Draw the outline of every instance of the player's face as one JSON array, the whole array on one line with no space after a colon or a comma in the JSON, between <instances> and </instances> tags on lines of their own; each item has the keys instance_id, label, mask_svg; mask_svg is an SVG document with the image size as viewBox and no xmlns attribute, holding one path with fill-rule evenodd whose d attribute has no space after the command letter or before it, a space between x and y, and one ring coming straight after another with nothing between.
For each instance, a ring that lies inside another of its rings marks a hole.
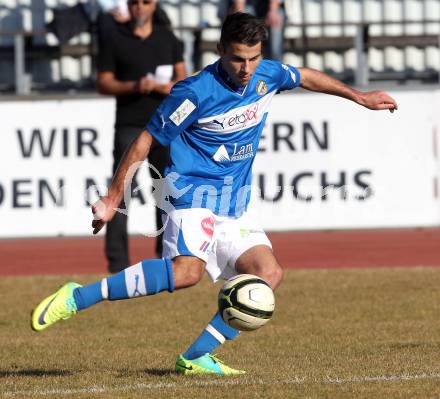
<instances>
[{"instance_id":1,"label":"player's face","mask_svg":"<svg viewBox=\"0 0 440 399\"><path fill-rule=\"evenodd\" d=\"M141 26L147 21L151 19L156 8L156 0L128 0L129 11L131 18L131 20L135 22L137 26Z\"/></svg>"},{"instance_id":2,"label":"player's face","mask_svg":"<svg viewBox=\"0 0 440 399\"><path fill-rule=\"evenodd\" d=\"M223 69L227 72L233 83L238 86L243 86L247 85L261 60L261 42L255 45L251 46L245 44L232 42L225 47L219 44L218 48L221 59Z\"/></svg>"}]
</instances>

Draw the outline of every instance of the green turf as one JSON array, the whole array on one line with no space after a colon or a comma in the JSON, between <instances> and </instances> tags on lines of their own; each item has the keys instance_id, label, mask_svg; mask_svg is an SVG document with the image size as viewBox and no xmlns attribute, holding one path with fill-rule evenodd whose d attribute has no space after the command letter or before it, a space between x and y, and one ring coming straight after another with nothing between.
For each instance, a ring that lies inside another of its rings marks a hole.
<instances>
[{"instance_id":1,"label":"green turf","mask_svg":"<svg viewBox=\"0 0 440 399\"><path fill-rule=\"evenodd\" d=\"M440 311L440 268L423 268L397 269L288 271L278 292L274 319L259 331L243 334L233 343L226 344L218 353L219 357L234 367L247 370L246 376L230 377L187 377L173 374L174 361L207 322L215 310L218 285L213 286L207 278L199 286L172 294L163 293L155 297L101 304L38 334L30 330L29 318L32 307L66 281L65 277L14 277L0 279L1 305L0 318L0 397L81 398L216 398L424 398L440 396ZM94 281L92 276L75 276L74 280L83 283Z\"/></svg>"}]
</instances>

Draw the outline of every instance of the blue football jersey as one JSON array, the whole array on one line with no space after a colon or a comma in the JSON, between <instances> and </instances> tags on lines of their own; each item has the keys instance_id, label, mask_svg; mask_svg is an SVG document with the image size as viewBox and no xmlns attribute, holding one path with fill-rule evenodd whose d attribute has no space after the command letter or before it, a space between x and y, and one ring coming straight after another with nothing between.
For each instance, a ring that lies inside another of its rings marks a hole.
<instances>
[{"instance_id":1,"label":"blue football jersey","mask_svg":"<svg viewBox=\"0 0 440 399\"><path fill-rule=\"evenodd\" d=\"M228 86L219 73L220 61L208 66L199 73L176 84L170 94L161 104L145 128L163 145L170 145L170 162L165 172L166 178L165 194L175 208L210 208L216 215L239 216L246 210L250 198L251 170L272 98L277 92L298 87L300 83L300 74L296 68L271 60L262 60L255 71L245 89L240 93Z\"/></svg>"}]
</instances>

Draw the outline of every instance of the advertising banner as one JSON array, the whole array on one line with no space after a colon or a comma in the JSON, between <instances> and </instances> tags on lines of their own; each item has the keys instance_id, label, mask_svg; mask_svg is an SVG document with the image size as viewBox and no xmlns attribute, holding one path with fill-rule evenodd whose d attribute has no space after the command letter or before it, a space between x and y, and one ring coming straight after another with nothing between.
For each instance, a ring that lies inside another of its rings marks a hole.
<instances>
[{"instance_id":1,"label":"advertising banner","mask_svg":"<svg viewBox=\"0 0 440 399\"><path fill-rule=\"evenodd\" d=\"M274 97L254 164L253 199L251 208L267 230L325 229L434 226L440 224L439 189L439 165L438 109L440 95L438 91L399 91L392 94L400 105L396 113L371 111L337 97L308 93L283 94ZM115 101L109 98L92 99L0 102L1 127L0 144L0 238L91 234L91 213L89 204L103 194L111 178ZM137 177L138 188L130 204L129 230L136 234L155 234L154 207L148 170L144 164ZM250 152L249 148L235 148L235 152Z\"/></svg>"}]
</instances>

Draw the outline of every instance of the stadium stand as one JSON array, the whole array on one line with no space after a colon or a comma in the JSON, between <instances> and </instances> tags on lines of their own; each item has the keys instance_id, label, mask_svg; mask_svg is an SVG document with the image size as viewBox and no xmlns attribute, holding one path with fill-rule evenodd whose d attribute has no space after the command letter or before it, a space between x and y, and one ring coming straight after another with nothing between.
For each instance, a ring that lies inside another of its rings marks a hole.
<instances>
[{"instance_id":1,"label":"stadium stand","mask_svg":"<svg viewBox=\"0 0 440 399\"><path fill-rule=\"evenodd\" d=\"M440 58L440 0L285 0L287 19L284 46L284 61L299 66L308 66L325 71L345 81L361 85L374 81L392 80L400 82L417 81L435 83L439 81ZM92 90L94 79L94 57L96 50L92 21L87 30L76 35L66 43L60 43L54 34L47 31L46 24L53 19L54 9L78 5L77 0L3 0L0 5L0 93L11 93L26 94L30 92L45 92L70 89L75 91ZM220 21L217 12L220 0L161 0L161 4L167 13L177 34L185 44L185 56L190 72L212 62L216 57L215 44L219 36ZM92 2L82 3L86 10L96 10L96 5Z\"/></svg>"}]
</instances>

